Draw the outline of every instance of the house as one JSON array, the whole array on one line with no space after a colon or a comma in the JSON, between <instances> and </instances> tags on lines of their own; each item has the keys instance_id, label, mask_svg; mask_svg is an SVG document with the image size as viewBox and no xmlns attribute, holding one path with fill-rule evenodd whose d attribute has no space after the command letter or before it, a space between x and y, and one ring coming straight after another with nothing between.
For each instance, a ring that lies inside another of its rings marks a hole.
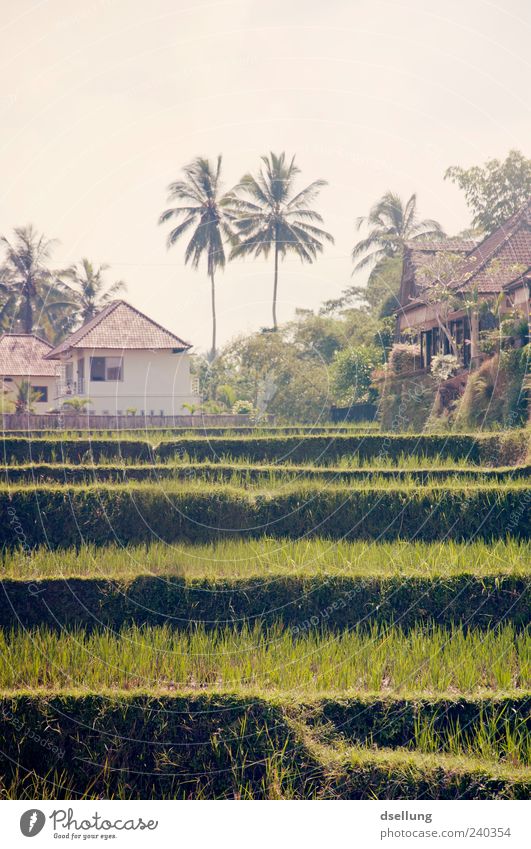
<instances>
[{"instance_id":1,"label":"house","mask_svg":"<svg viewBox=\"0 0 531 849\"><path fill-rule=\"evenodd\" d=\"M397 317L397 338L412 337L420 344L421 368L429 369L432 357L438 354L451 353L450 343L442 327L440 306L430 294L430 283L425 276L437 256L443 254L462 258L456 264L453 279L448 281L448 294L452 296L451 307L444 317L444 326L448 331L463 366L467 367L479 358L480 332L496 325L495 311L502 315L516 310L529 321L531 272L531 199L502 226L478 243L460 240L446 240L432 243L412 242L406 243Z\"/></svg>"},{"instance_id":2,"label":"house","mask_svg":"<svg viewBox=\"0 0 531 849\"><path fill-rule=\"evenodd\" d=\"M55 396L56 380L56 364L45 357L52 349L52 345L36 334L12 333L4 333L0 338L0 378L4 397L11 401L16 402L19 388L23 382L29 383L35 394L36 400L31 404L36 413L46 412Z\"/></svg>"},{"instance_id":3,"label":"house","mask_svg":"<svg viewBox=\"0 0 531 849\"><path fill-rule=\"evenodd\" d=\"M46 361L58 363L58 378L54 406L58 407L73 396L87 400L87 409L94 414L122 415L134 411L140 415L172 416L188 412L183 404L197 404L199 400L190 373L190 344L166 329L123 300L112 302L58 345L47 352Z\"/></svg>"}]
</instances>

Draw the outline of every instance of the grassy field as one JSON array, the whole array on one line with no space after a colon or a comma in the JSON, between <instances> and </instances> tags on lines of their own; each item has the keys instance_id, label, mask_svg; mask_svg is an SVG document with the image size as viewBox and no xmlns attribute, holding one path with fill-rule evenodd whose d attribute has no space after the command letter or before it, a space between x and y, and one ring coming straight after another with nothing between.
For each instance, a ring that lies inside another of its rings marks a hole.
<instances>
[{"instance_id":1,"label":"grassy field","mask_svg":"<svg viewBox=\"0 0 531 849\"><path fill-rule=\"evenodd\" d=\"M44 433L33 439L6 434L0 500L0 574L4 599L0 612L0 798L528 798L531 788L531 701L529 432L440 435L384 435L372 428L336 427L190 432Z\"/></svg>"},{"instance_id":2,"label":"grassy field","mask_svg":"<svg viewBox=\"0 0 531 849\"><path fill-rule=\"evenodd\" d=\"M177 576L185 580L200 579L224 579L258 581L288 577L365 577L442 578L462 575L485 576L504 575L531 576L531 542L502 539L493 543L475 542L466 544L453 542L427 543L402 541L393 543L333 541L321 538L293 541L263 537L258 540L228 540L202 545L152 543L147 546L82 545L75 549L55 551L43 546L29 551L4 549L0 554L0 576L5 579L22 580L48 578L96 578L104 576L117 580L130 579L148 575L164 577Z\"/></svg>"},{"instance_id":3,"label":"grassy field","mask_svg":"<svg viewBox=\"0 0 531 849\"><path fill-rule=\"evenodd\" d=\"M280 626L267 629L261 627L207 631L199 626L191 633L177 632L170 626L140 628L132 626L115 633L107 629L89 633L75 628L65 635L46 629L4 632L0 640L0 689L30 688L63 689L136 689L158 691L211 688L230 691L251 690L308 693L343 692L446 693L454 691L467 694L489 690L511 690L531 686L531 635L517 633L509 626L486 632L468 632L460 628L416 627L405 634L399 627L356 629L335 635L316 629L294 637L290 630Z\"/></svg>"}]
</instances>

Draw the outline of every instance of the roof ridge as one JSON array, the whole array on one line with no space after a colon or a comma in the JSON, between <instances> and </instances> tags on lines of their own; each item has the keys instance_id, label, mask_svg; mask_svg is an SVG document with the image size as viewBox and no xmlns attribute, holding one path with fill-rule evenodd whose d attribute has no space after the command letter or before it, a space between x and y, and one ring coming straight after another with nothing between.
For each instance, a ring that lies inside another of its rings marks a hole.
<instances>
[{"instance_id":1,"label":"roof ridge","mask_svg":"<svg viewBox=\"0 0 531 849\"><path fill-rule=\"evenodd\" d=\"M454 284L452 288L458 289L463 286L480 271L486 267L486 266L514 235L522 221L524 214L531 206L531 199L513 214L510 218L482 240L482 242L478 243L463 260L463 264L473 256L474 252L479 250L484 244L501 232L504 234L502 239L496 243L490 252L472 269L466 274L462 280Z\"/></svg>"},{"instance_id":2,"label":"roof ridge","mask_svg":"<svg viewBox=\"0 0 531 849\"><path fill-rule=\"evenodd\" d=\"M79 328L71 333L67 338L54 347L45 356L50 359L54 359L62 353L75 347L83 347L83 340L94 332L97 334L99 326L111 316L118 308L123 307L136 314L140 320L166 336L167 340L171 340L176 345L166 344L153 347L168 348L181 346L183 350L190 348L191 344L181 338L144 313L124 299L117 299L112 301L100 310L97 314L87 321ZM150 345L146 343L135 347L150 349ZM124 346L100 345L100 347L119 348ZM131 319L132 324L137 321L136 317ZM128 344L124 343L126 349Z\"/></svg>"},{"instance_id":3,"label":"roof ridge","mask_svg":"<svg viewBox=\"0 0 531 849\"><path fill-rule=\"evenodd\" d=\"M34 333L13 333L5 331L0 335L0 340L7 338L31 338L36 339L45 344L50 348L54 348L53 344L48 341L38 334Z\"/></svg>"}]
</instances>

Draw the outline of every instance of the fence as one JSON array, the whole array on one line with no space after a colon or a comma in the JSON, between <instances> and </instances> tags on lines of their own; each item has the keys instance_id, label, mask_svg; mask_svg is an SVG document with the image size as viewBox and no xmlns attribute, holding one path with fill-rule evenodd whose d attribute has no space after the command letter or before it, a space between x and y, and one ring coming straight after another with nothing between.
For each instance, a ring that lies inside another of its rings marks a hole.
<instances>
[{"instance_id":1,"label":"fence","mask_svg":"<svg viewBox=\"0 0 531 849\"><path fill-rule=\"evenodd\" d=\"M144 430L148 428L186 428L221 427L228 428L253 424L247 414L209 414L161 416L117 415L98 415L87 412L76 413L62 412L63 413L29 414L3 414L1 418L3 431L44 431L57 429L78 430ZM270 416L267 421L261 422L271 424L272 420Z\"/></svg>"},{"instance_id":2,"label":"fence","mask_svg":"<svg viewBox=\"0 0 531 849\"><path fill-rule=\"evenodd\" d=\"M376 405L369 403L357 403L347 407L342 408L333 406L330 411L330 417L333 423L346 422L351 422L374 421L377 415L378 409Z\"/></svg>"}]
</instances>

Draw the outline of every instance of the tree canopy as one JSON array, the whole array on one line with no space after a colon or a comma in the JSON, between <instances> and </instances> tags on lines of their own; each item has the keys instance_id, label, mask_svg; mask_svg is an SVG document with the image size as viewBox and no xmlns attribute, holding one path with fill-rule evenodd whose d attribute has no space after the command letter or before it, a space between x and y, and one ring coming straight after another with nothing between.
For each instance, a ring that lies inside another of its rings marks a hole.
<instances>
[{"instance_id":1,"label":"tree canopy","mask_svg":"<svg viewBox=\"0 0 531 849\"><path fill-rule=\"evenodd\" d=\"M482 166L474 166L467 169L459 166L450 166L445 173L445 179L449 179L464 191L466 201L473 214L473 225L488 233L499 227L523 205L531 196L531 159L526 158L519 150L511 150L505 160L490 159Z\"/></svg>"}]
</instances>

